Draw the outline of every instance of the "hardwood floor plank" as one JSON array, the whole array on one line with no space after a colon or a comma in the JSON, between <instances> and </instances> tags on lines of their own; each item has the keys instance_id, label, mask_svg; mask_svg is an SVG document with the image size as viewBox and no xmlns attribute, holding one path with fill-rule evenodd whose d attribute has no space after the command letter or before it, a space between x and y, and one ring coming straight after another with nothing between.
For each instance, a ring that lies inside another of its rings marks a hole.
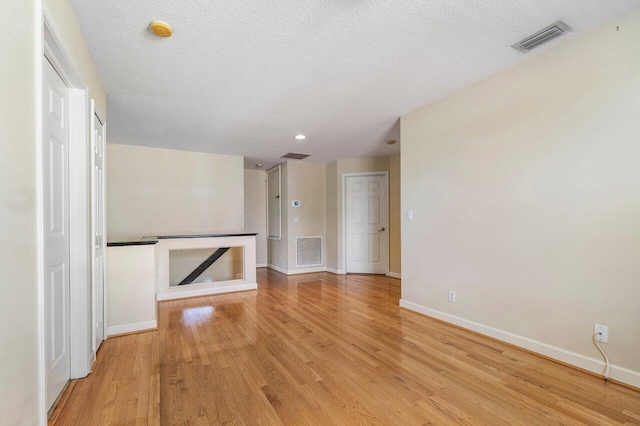
<instances>
[{"instance_id":1,"label":"hardwood floor plank","mask_svg":"<svg viewBox=\"0 0 640 426\"><path fill-rule=\"evenodd\" d=\"M101 425L105 424L194 425L314 425L345 424L412 425L434 424L501 425L640 424L640 392L595 377L493 339L399 308L400 280L379 276L355 275L341 276L325 273L287 276L265 269L258 270L258 291L167 301L159 304L159 330L133 336L114 337L104 343L91 376L75 382L50 420L50 424Z\"/></svg>"}]
</instances>

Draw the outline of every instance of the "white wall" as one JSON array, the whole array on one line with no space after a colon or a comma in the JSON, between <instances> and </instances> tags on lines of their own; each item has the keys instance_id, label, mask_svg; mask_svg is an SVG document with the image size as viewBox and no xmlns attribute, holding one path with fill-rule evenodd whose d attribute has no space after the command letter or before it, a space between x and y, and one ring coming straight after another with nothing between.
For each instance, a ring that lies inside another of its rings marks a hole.
<instances>
[{"instance_id":1,"label":"white wall","mask_svg":"<svg viewBox=\"0 0 640 426\"><path fill-rule=\"evenodd\" d=\"M0 273L3 277L2 296L0 300L0 334L3 338L3 348L0 352L0 361L4 367L0 371L0 423L26 425L44 422L44 403L38 394L39 386L44 384L44 378L40 374L38 323L38 231L37 206L40 201L37 191L37 176L38 168L36 150L41 142L41 129L39 124L42 78L41 74L42 42L42 6L46 9L57 36L89 87L90 96L95 99L99 107L105 107L104 89L71 9L66 0L3 2L0 17L3 36L0 40L0 56L7 59L0 68L0 91L2 98L0 105L0 206L1 219L0 224Z\"/></svg>"},{"instance_id":2,"label":"white wall","mask_svg":"<svg viewBox=\"0 0 640 426\"><path fill-rule=\"evenodd\" d=\"M0 352L0 422L4 425L26 425L37 424L40 404L38 393L38 272L37 239L36 147L40 140L36 124L38 113L37 88L41 83L41 76L36 73L36 27L41 24L33 1L3 2L0 14L0 25L4 34L0 39L0 55L3 59L0 69L0 91L2 98L0 105L0 236L0 269L2 298L0 296L0 334L2 341Z\"/></svg>"},{"instance_id":3,"label":"white wall","mask_svg":"<svg viewBox=\"0 0 640 426\"><path fill-rule=\"evenodd\" d=\"M468 326L595 371L602 372L601 358L591 339L594 323L609 325L610 341L605 347L614 366L613 377L640 386L640 243L640 12L635 10L473 85L402 117L402 208L414 210L414 221L402 221L402 298L406 306ZM447 303L447 290L457 290L457 303Z\"/></svg>"},{"instance_id":4,"label":"white wall","mask_svg":"<svg viewBox=\"0 0 640 426\"><path fill-rule=\"evenodd\" d=\"M157 235L243 232L244 228L244 170L242 157L125 145L107 144L107 229L109 241L136 240L142 236Z\"/></svg>"},{"instance_id":5,"label":"white wall","mask_svg":"<svg viewBox=\"0 0 640 426\"><path fill-rule=\"evenodd\" d=\"M267 264L266 213L266 172L261 170L244 170L244 232L257 232L256 241L256 264L263 266Z\"/></svg>"}]
</instances>

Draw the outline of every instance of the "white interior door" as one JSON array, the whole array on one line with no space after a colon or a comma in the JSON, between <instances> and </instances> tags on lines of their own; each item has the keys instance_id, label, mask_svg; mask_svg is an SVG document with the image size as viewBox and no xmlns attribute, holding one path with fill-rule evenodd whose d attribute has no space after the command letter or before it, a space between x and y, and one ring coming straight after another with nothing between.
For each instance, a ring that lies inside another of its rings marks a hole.
<instances>
[{"instance_id":1,"label":"white interior door","mask_svg":"<svg viewBox=\"0 0 640 426\"><path fill-rule=\"evenodd\" d=\"M104 267L105 263L104 230L104 156L105 147L104 134L104 124L94 112L92 129L93 149L92 186L92 233L93 255L92 298L93 350L97 351L104 339L104 311L105 277Z\"/></svg>"},{"instance_id":2,"label":"white interior door","mask_svg":"<svg viewBox=\"0 0 640 426\"><path fill-rule=\"evenodd\" d=\"M45 320L46 392L47 410L52 406L70 378L70 341L69 302L70 298L69 261L70 246L69 225L69 184L68 180L69 162L69 91L65 84L49 62L45 58L43 77L43 161L44 250Z\"/></svg>"},{"instance_id":3,"label":"white interior door","mask_svg":"<svg viewBox=\"0 0 640 426\"><path fill-rule=\"evenodd\" d=\"M389 205L388 200L388 183L386 174L346 176L346 252L347 256L346 271L356 273L365 273L386 274L387 270L389 245L388 236Z\"/></svg>"}]
</instances>

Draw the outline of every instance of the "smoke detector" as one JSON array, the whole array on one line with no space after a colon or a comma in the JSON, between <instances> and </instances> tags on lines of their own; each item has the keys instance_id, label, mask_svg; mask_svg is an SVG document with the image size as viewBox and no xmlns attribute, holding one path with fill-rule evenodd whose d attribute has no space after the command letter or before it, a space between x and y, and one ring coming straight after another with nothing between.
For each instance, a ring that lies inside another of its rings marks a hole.
<instances>
[{"instance_id":1,"label":"smoke detector","mask_svg":"<svg viewBox=\"0 0 640 426\"><path fill-rule=\"evenodd\" d=\"M567 24L561 21L556 21L556 22L548 26L525 38L519 42L512 45L512 47L524 53L526 53L534 48L539 46L572 30Z\"/></svg>"}]
</instances>

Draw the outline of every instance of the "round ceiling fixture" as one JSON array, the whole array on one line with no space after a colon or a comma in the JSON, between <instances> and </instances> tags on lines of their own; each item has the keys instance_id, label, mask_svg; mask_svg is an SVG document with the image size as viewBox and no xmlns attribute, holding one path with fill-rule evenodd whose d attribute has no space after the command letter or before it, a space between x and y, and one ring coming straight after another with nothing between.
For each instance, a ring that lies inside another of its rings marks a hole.
<instances>
[{"instance_id":1,"label":"round ceiling fixture","mask_svg":"<svg viewBox=\"0 0 640 426\"><path fill-rule=\"evenodd\" d=\"M396 140L388 140L386 141L387 145L394 145L396 142Z\"/></svg>"},{"instance_id":2,"label":"round ceiling fixture","mask_svg":"<svg viewBox=\"0 0 640 426\"><path fill-rule=\"evenodd\" d=\"M257 163L256 166L256 168L260 168L264 166L263 165L262 163Z\"/></svg>"},{"instance_id":3,"label":"round ceiling fixture","mask_svg":"<svg viewBox=\"0 0 640 426\"><path fill-rule=\"evenodd\" d=\"M172 34L172 27L168 24L162 21L155 20L150 23L149 27L152 32L156 35L160 37L170 37Z\"/></svg>"},{"instance_id":4,"label":"round ceiling fixture","mask_svg":"<svg viewBox=\"0 0 640 426\"><path fill-rule=\"evenodd\" d=\"M295 139L298 140L302 140L306 139L306 136L301 134L299 134L295 136Z\"/></svg>"}]
</instances>

